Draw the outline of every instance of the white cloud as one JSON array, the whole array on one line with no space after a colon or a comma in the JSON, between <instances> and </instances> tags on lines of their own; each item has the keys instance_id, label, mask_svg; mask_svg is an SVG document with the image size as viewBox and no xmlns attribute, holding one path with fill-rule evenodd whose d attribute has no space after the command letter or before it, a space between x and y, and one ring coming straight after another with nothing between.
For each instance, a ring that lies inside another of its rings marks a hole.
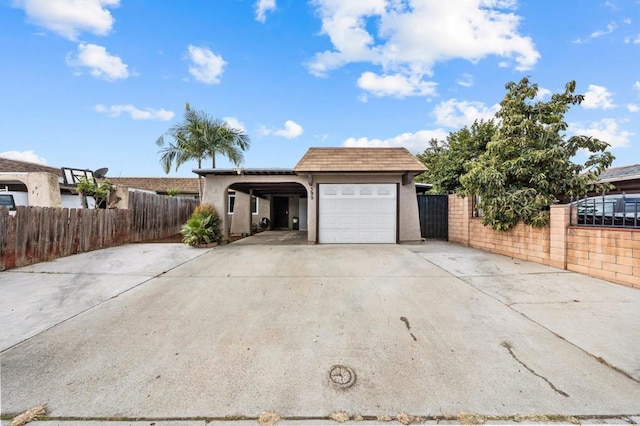
<instances>
[{"instance_id":1,"label":"white cloud","mask_svg":"<svg viewBox=\"0 0 640 426\"><path fill-rule=\"evenodd\" d=\"M293 139L298 137L303 134L304 130L302 126L295 122L291 120L287 120L284 124L284 128L276 130L270 129L266 127L261 127L260 132L264 135L274 135L284 137L288 139Z\"/></svg>"},{"instance_id":2,"label":"white cloud","mask_svg":"<svg viewBox=\"0 0 640 426\"><path fill-rule=\"evenodd\" d=\"M196 80L206 84L218 84L225 67L226 63L220 55L216 55L208 48L189 45L188 48L188 58L193 62L189 67L189 72Z\"/></svg>"},{"instance_id":3,"label":"white cloud","mask_svg":"<svg viewBox=\"0 0 640 426\"><path fill-rule=\"evenodd\" d=\"M383 76L402 74L408 81L422 81L423 77L431 75L434 64L454 59L465 59L474 63L490 55L513 60L517 70L529 70L535 65L540 56L531 38L517 33L521 18L512 12L516 1L478 0L414 0L410 2L395 0L364 0L354 1L332 0L312 0L323 23L321 33L330 37L333 49L317 53L307 65L310 72L317 76L324 76L329 72L350 63L363 62L381 67Z\"/></svg>"},{"instance_id":4,"label":"white cloud","mask_svg":"<svg viewBox=\"0 0 640 426\"><path fill-rule=\"evenodd\" d=\"M608 23L606 30L597 30L593 32L590 36L590 38L598 38L611 33L614 32L617 27L618 26L614 23L610 23L609 25Z\"/></svg>"},{"instance_id":5,"label":"white cloud","mask_svg":"<svg viewBox=\"0 0 640 426\"><path fill-rule=\"evenodd\" d=\"M640 106L636 104L628 103L627 106L628 111L634 113L640 111Z\"/></svg>"},{"instance_id":6,"label":"white cloud","mask_svg":"<svg viewBox=\"0 0 640 426\"><path fill-rule=\"evenodd\" d=\"M76 40L80 33L86 31L96 35L107 35L111 30L115 19L107 8L114 8L119 6L121 0L14 0L13 5L24 10L30 22L54 32L69 40Z\"/></svg>"},{"instance_id":7,"label":"white cloud","mask_svg":"<svg viewBox=\"0 0 640 426\"><path fill-rule=\"evenodd\" d=\"M619 128L619 122L611 118L604 118L604 119L586 124L580 123L570 123L568 131L573 134L589 136L597 138L610 144L613 148L618 147L624 147L629 145L631 136L636 134Z\"/></svg>"},{"instance_id":8,"label":"white cloud","mask_svg":"<svg viewBox=\"0 0 640 426\"><path fill-rule=\"evenodd\" d=\"M588 91L583 95L585 96L584 100L581 104L584 108L589 109L610 109L615 107L612 100L612 95L605 86L592 85L588 85Z\"/></svg>"},{"instance_id":9,"label":"white cloud","mask_svg":"<svg viewBox=\"0 0 640 426\"><path fill-rule=\"evenodd\" d=\"M113 117L118 117L124 113L128 113L133 120L170 120L175 116L174 112L163 109L158 110L151 108L146 108L142 110L130 104L122 105L114 105L107 107L101 104L99 104L94 107L97 112L108 114Z\"/></svg>"},{"instance_id":10,"label":"white cloud","mask_svg":"<svg viewBox=\"0 0 640 426\"><path fill-rule=\"evenodd\" d=\"M633 89L640 91L640 81L636 81L633 86Z\"/></svg>"},{"instance_id":11,"label":"white cloud","mask_svg":"<svg viewBox=\"0 0 640 426\"><path fill-rule=\"evenodd\" d=\"M109 54L105 47L93 44L86 44L82 43L78 45L78 52L75 57L71 54L67 55L67 64L78 67L85 67L90 68L90 74L97 78L109 81L113 81L117 79L125 79L129 77L128 66L122 62L121 58L117 56Z\"/></svg>"},{"instance_id":12,"label":"white cloud","mask_svg":"<svg viewBox=\"0 0 640 426\"><path fill-rule=\"evenodd\" d=\"M499 108L498 104L488 108L484 103L473 101L459 101L455 98L442 102L435 107L434 114L438 125L453 128L460 128L472 125L474 121L482 119L486 121L493 118Z\"/></svg>"},{"instance_id":13,"label":"white cloud","mask_svg":"<svg viewBox=\"0 0 640 426\"><path fill-rule=\"evenodd\" d=\"M229 127L243 131L247 130L246 129L245 125L235 117L224 117L223 119L227 124Z\"/></svg>"},{"instance_id":14,"label":"white cloud","mask_svg":"<svg viewBox=\"0 0 640 426\"><path fill-rule=\"evenodd\" d=\"M26 151L10 151L0 152L0 157L21 161L39 164L46 165L46 160L42 157L38 156L33 150L28 150Z\"/></svg>"},{"instance_id":15,"label":"white cloud","mask_svg":"<svg viewBox=\"0 0 640 426\"><path fill-rule=\"evenodd\" d=\"M424 81L420 79L412 78L401 74L387 75L379 76L372 72L364 72L360 77L357 82L358 87L378 97L387 96L394 96L400 98L408 96L429 96L435 94L437 83Z\"/></svg>"},{"instance_id":16,"label":"white cloud","mask_svg":"<svg viewBox=\"0 0 640 426\"><path fill-rule=\"evenodd\" d=\"M461 77L456 80L456 83L461 86L468 88L473 86L474 82L473 77L471 74L465 73L461 75Z\"/></svg>"},{"instance_id":17,"label":"white cloud","mask_svg":"<svg viewBox=\"0 0 640 426\"><path fill-rule=\"evenodd\" d=\"M442 129L435 129L433 130L421 130L414 133L404 133L388 139L370 139L366 137L354 138L349 138L342 143L347 147L404 147L415 154L424 151L428 146L428 141L434 138L441 140L446 139L448 132Z\"/></svg>"},{"instance_id":18,"label":"white cloud","mask_svg":"<svg viewBox=\"0 0 640 426\"><path fill-rule=\"evenodd\" d=\"M547 98L551 96L552 94L551 90L545 88L539 87L538 90L537 94L534 99L536 101L542 101Z\"/></svg>"},{"instance_id":19,"label":"white cloud","mask_svg":"<svg viewBox=\"0 0 640 426\"><path fill-rule=\"evenodd\" d=\"M276 9L276 0L257 0L255 8L256 8L256 20L263 23L266 21L266 14L268 11L272 11Z\"/></svg>"}]
</instances>

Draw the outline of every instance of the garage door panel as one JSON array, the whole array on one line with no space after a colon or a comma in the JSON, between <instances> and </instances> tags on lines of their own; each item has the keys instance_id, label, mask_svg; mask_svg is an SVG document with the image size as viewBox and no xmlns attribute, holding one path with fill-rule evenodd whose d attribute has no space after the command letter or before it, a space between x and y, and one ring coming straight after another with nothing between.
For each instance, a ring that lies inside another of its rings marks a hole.
<instances>
[{"instance_id":1,"label":"garage door panel","mask_svg":"<svg viewBox=\"0 0 640 426\"><path fill-rule=\"evenodd\" d=\"M396 243L396 220L397 208L395 184L321 184L319 190L319 242L324 243Z\"/></svg>"}]
</instances>

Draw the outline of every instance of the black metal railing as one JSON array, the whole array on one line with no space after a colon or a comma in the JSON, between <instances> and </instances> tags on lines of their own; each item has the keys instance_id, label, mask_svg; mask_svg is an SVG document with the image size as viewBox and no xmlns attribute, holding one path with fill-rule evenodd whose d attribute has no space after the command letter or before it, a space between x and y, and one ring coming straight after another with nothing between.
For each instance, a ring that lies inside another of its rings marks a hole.
<instances>
[{"instance_id":1,"label":"black metal railing","mask_svg":"<svg viewBox=\"0 0 640 426\"><path fill-rule=\"evenodd\" d=\"M571 225L599 227L628 228L640 228L640 194L628 195L623 194L621 195L605 195L594 197L587 197L571 200L570 209Z\"/></svg>"}]
</instances>

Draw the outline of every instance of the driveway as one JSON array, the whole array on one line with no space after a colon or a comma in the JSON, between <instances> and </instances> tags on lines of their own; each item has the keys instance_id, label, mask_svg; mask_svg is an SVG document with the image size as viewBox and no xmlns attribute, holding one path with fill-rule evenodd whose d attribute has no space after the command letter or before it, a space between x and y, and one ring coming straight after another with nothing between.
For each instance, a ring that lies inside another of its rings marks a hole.
<instances>
[{"instance_id":1,"label":"driveway","mask_svg":"<svg viewBox=\"0 0 640 426\"><path fill-rule=\"evenodd\" d=\"M543 414L640 418L640 291L560 270L437 241L415 246L386 245L268 245L245 243L203 251L184 248L158 259L159 266L128 290L88 308L1 352L1 383L2 415L16 413L46 402L51 417L62 418L186 420L255 418L267 410L287 419L328 419L332 413L343 412L371 419L403 413L435 419L464 412L506 417ZM0 290L11 299L20 274L32 274L41 286L58 285L69 258L31 268L0 274ZM80 271L70 271L67 283L86 275L127 287L116 265L107 272L95 262ZM151 255L129 253L130 264L155 264ZM176 253L184 253L186 260L164 263Z\"/></svg>"}]
</instances>

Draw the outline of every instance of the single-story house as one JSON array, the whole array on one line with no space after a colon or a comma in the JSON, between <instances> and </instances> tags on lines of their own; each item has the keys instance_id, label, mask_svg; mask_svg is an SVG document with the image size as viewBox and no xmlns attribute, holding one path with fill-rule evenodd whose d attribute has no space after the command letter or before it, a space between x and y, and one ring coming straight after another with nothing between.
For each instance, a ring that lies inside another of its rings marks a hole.
<instances>
[{"instance_id":1,"label":"single-story house","mask_svg":"<svg viewBox=\"0 0 640 426\"><path fill-rule=\"evenodd\" d=\"M82 208L80 199L75 189L75 185L69 182L69 175L65 176L65 169L0 157L0 192L12 196L16 206L28 206ZM122 200L116 205L120 208L127 208L128 200L126 195L128 191L142 191L166 195L176 189L178 196L198 198L198 178L169 178L165 177L151 178L105 178L116 186L116 194ZM90 172L93 177L93 174L90 170L74 169L78 172ZM93 199L89 196L89 206L93 204ZM70 169L65 168L68 174Z\"/></svg>"},{"instance_id":2,"label":"single-story house","mask_svg":"<svg viewBox=\"0 0 640 426\"><path fill-rule=\"evenodd\" d=\"M221 215L222 229L225 239L234 234L247 234L262 221L270 229L307 230L309 243L391 243L417 241L421 239L414 177L426 170L425 166L405 148L310 148L293 169L198 169L193 172L205 177L205 186L202 203L211 203Z\"/></svg>"},{"instance_id":3,"label":"single-story house","mask_svg":"<svg viewBox=\"0 0 640 426\"><path fill-rule=\"evenodd\" d=\"M73 187L65 184L62 169L44 165L0 157L0 189L3 193L12 195L15 205L51 207L81 208L80 200Z\"/></svg>"}]
</instances>

